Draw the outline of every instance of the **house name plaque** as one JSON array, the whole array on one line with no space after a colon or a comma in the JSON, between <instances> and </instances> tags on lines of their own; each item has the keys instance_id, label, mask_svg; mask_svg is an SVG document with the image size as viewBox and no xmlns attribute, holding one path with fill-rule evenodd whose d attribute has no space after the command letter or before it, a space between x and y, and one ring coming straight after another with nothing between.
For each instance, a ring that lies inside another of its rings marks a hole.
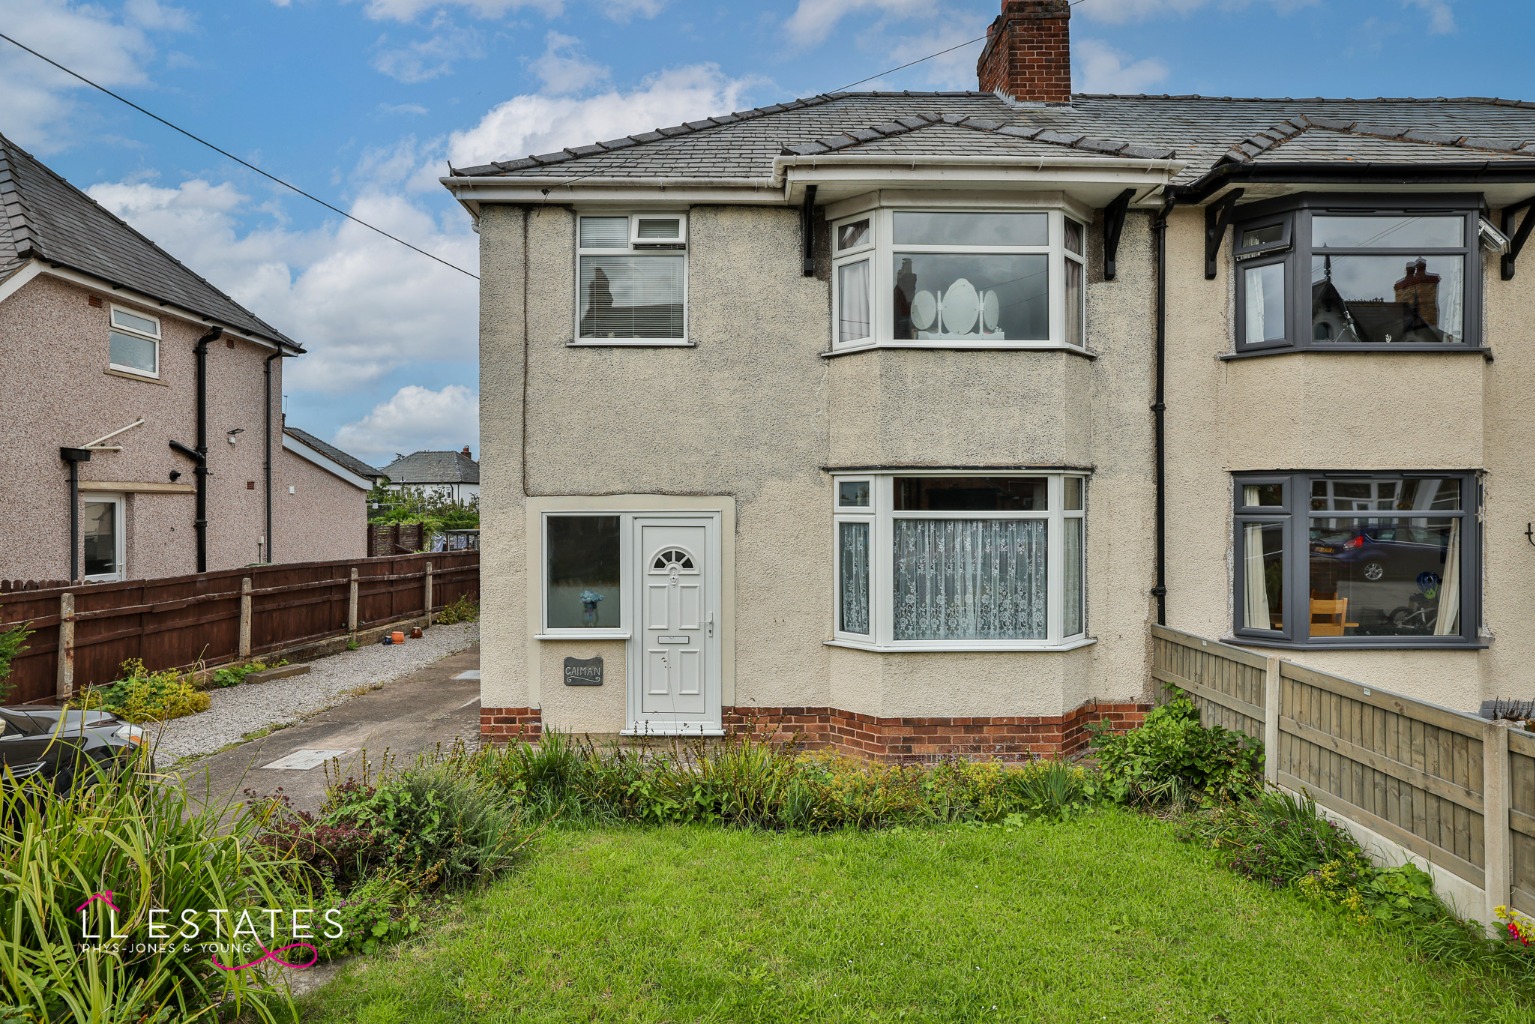
<instances>
[{"instance_id":1,"label":"house name plaque","mask_svg":"<svg viewBox=\"0 0 1535 1024\"><path fill-rule=\"evenodd\" d=\"M599 686L603 684L603 659L599 657L584 659L565 657L564 662L564 683L568 686Z\"/></svg>"}]
</instances>

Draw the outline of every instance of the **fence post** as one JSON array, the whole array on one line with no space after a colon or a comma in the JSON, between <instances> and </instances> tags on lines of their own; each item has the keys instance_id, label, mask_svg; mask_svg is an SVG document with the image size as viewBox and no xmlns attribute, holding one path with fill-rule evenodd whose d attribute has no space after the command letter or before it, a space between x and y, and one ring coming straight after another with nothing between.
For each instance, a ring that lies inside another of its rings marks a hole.
<instances>
[{"instance_id":1,"label":"fence post","mask_svg":"<svg viewBox=\"0 0 1535 1024\"><path fill-rule=\"evenodd\" d=\"M248 576L241 579L240 615L239 622L239 649L238 656L242 659L249 658L251 653L253 604L252 597L252 581Z\"/></svg>"},{"instance_id":2,"label":"fence post","mask_svg":"<svg viewBox=\"0 0 1535 1024\"><path fill-rule=\"evenodd\" d=\"M60 703L73 697L74 675L75 595L71 592L64 592L60 598L60 616L56 667L56 698Z\"/></svg>"},{"instance_id":3,"label":"fence post","mask_svg":"<svg viewBox=\"0 0 1535 1024\"><path fill-rule=\"evenodd\" d=\"M355 634L358 628L359 593L358 570L354 565L350 571L348 602L348 620L347 627L349 632Z\"/></svg>"},{"instance_id":4,"label":"fence post","mask_svg":"<svg viewBox=\"0 0 1535 1024\"><path fill-rule=\"evenodd\" d=\"M1494 908L1508 903L1511 893L1510 783L1508 733L1510 723L1493 719L1483 724L1483 748L1484 908L1484 921L1490 933L1497 934L1499 930Z\"/></svg>"},{"instance_id":5,"label":"fence post","mask_svg":"<svg viewBox=\"0 0 1535 1024\"><path fill-rule=\"evenodd\" d=\"M424 584L425 614L428 626L430 625L433 608L433 565L431 561L425 561Z\"/></svg>"},{"instance_id":6,"label":"fence post","mask_svg":"<svg viewBox=\"0 0 1535 1024\"><path fill-rule=\"evenodd\" d=\"M1277 656L1268 656L1267 661L1264 694L1264 770L1266 781L1277 785L1279 767L1281 696L1282 677L1281 672L1281 659Z\"/></svg>"}]
</instances>

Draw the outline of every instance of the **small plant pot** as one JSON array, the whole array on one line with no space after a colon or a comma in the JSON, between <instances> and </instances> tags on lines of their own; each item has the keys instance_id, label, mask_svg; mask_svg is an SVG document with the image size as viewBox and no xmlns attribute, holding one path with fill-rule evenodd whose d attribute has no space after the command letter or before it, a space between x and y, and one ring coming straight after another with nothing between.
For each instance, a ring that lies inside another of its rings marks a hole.
<instances>
[{"instance_id":1,"label":"small plant pot","mask_svg":"<svg viewBox=\"0 0 1535 1024\"><path fill-rule=\"evenodd\" d=\"M413 627L410 631L410 637L413 639L421 639L424 635L422 627Z\"/></svg>"},{"instance_id":2,"label":"small plant pot","mask_svg":"<svg viewBox=\"0 0 1535 1024\"><path fill-rule=\"evenodd\" d=\"M404 644L406 637L403 631L395 630L390 635L392 645L393 644Z\"/></svg>"}]
</instances>

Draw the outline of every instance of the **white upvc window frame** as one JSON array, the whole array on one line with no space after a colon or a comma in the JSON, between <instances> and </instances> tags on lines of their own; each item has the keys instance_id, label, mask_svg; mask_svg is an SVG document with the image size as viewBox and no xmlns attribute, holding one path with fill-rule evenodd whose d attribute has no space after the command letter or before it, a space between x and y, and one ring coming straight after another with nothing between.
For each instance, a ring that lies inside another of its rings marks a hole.
<instances>
[{"instance_id":1,"label":"white upvc window frame","mask_svg":"<svg viewBox=\"0 0 1535 1024\"><path fill-rule=\"evenodd\" d=\"M979 651L1064 651L1092 643L1088 620L1086 563L1088 542L1086 518L1090 474L1084 470L993 470L989 469L937 470L909 469L833 474L833 528L832 645L884 652ZM897 640L893 638L893 524L897 519L1038 520L1047 521L1047 629L1045 638L1030 640ZM1044 477L1047 482L1047 510L1026 512L894 511L894 480L915 477ZM869 524L870 633L865 636L840 629L841 589L840 556L840 525L855 522ZM1067 518L1083 521L1082 630L1067 637L1064 632L1065 545L1063 523ZM838 500L841 482L866 481L870 484L870 503L867 509L844 507ZM1081 480L1082 509L1065 510L1065 481L1068 477Z\"/></svg>"},{"instance_id":2,"label":"white upvc window frame","mask_svg":"<svg viewBox=\"0 0 1535 1024\"><path fill-rule=\"evenodd\" d=\"M649 209L604 209L599 207L578 209L575 213L575 245L573 331L569 347L691 347L690 332L690 271L689 210L673 208ZM583 258L614 255L682 257L682 337L676 338L623 337L607 338L584 338L581 334L581 268ZM628 217L627 247L581 247L581 220L585 218L613 218ZM636 244L641 219L676 217L680 220L680 238L676 243Z\"/></svg>"},{"instance_id":3,"label":"white upvc window frame","mask_svg":"<svg viewBox=\"0 0 1535 1024\"><path fill-rule=\"evenodd\" d=\"M120 372L153 379L159 379L161 375L161 344L163 340L163 326L160 318L135 308L112 303L109 310L108 364L111 369ZM113 362L110 355L111 349L110 333L119 333L135 338L152 342L155 356L153 371L148 371L140 367ZM155 326L155 333L150 333L119 323L116 315L120 312L138 319L152 322Z\"/></svg>"},{"instance_id":4,"label":"white upvc window frame","mask_svg":"<svg viewBox=\"0 0 1535 1024\"><path fill-rule=\"evenodd\" d=\"M1086 253L1091 217L1075 205L1062 200L1023 202L1016 199L962 203L936 198L930 201L882 196L868 204L839 203L830 210L831 280L831 322L830 355L880 348L1024 350L1064 350L1088 353L1086 310L1087 276ZM895 286L894 262L897 251L923 254L1010 255L1047 255L1050 287L1049 308L1049 337L1042 339L895 339L891 299ZM1038 213L1048 216L1047 244L1030 246L894 244L894 216L899 213ZM868 338L840 341L841 307L840 268L864 260L871 262L870 287L871 329ZM1069 259L1082 267L1081 306L1082 338L1075 342L1067 337L1065 262ZM839 228L869 218L870 232L868 243L840 251L837 246ZM1083 253L1071 254L1065 246L1065 223L1068 218L1082 227Z\"/></svg>"},{"instance_id":5,"label":"white upvc window frame","mask_svg":"<svg viewBox=\"0 0 1535 1024\"><path fill-rule=\"evenodd\" d=\"M540 602L538 638L555 639L628 639L631 633L631 613L629 593L632 585L632 542L634 514L588 509L574 510L552 510L541 513L539 528ZM617 518L619 522L619 541L618 624L613 626L589 627L549 627L548 608L550 551L549 520L557 518Z\"/></svg>"},{"instance_id":6,"label":"white upvc window frame","mask_svg":"<svg viewBox=\"0 0 1535 1024\"><path fill-rule=\"evenodd\" d=\"M127 508L126 496L122 494L91 492L80 496L82 517L86 506L92 504L110 504L114 506L114 527L115 531L114 572L82 575L84 582L117 582L127 578L126 568L127 530L126 516ZM82 532L80 540L81 548L81 568L84 573L84 537Z\"/></svg>"}]
</instances>

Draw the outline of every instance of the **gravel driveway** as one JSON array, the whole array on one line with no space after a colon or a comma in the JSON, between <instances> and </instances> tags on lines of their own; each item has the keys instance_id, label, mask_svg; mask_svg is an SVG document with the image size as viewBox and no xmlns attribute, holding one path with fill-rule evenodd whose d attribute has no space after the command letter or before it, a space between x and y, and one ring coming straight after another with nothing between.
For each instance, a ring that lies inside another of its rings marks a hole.
<instances>
[{"instance_id":1,"label":"gravel driveway","mask_svg":"<svg viewBox=\"0 0 1535 1024\"><path fill-rule=\"evenodd\" d=\"M446 656L472 647L478 641L478 623L432 626L422 639L410 640L402 646L372 645L315 660L308 674L261 683L209 690L213 706L207 711L146 728L157 733L156 763L163 768L186 756L209 753L263 727L294 722L345 700L349 691L400 678Z\"/></svg>"}]
</instances>

